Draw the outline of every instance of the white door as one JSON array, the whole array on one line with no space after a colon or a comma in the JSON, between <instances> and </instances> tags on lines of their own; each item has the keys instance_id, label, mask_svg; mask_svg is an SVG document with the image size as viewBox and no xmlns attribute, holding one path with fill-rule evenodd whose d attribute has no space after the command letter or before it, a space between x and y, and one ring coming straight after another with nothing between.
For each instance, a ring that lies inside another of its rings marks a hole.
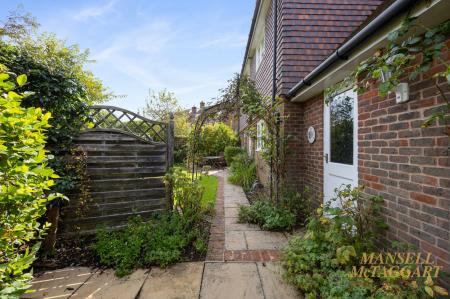
<instances>
[{"instance_id":1,"label":"white door","mask_svg":"<svg viewBox=\"0 0 450 299\"><path fill-rule=\"evenodd\" d=\"M350 89L333 97L329 103L325 103L324 110L324 202L327 203L335 194L335 189L349 184L355 187L358 185L358 165L357 156L358 152L357 143L357 126L358 122L357 117L358 113L357 104L357 96L356 92Z\"/></svg>"}]
</instances>

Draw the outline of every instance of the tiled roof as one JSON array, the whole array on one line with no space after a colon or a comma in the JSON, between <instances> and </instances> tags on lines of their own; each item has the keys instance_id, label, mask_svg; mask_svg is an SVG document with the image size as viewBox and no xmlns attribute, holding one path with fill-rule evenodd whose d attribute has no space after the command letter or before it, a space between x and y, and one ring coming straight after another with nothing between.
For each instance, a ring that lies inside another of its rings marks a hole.
<instances>
[{"instance_id":1,"label":"tiled roof","mask_svg":"<svg viewBox=\"0 0 450 299\"><path fill-rule=\"evenodd\" d=\"M280 0L282 24L280 42L280 48L281 52L279 64L278 76L280 93L285 93L323 61L355 32L374 12L384 2L380 0Z\"/></svg>"}]
</instances>

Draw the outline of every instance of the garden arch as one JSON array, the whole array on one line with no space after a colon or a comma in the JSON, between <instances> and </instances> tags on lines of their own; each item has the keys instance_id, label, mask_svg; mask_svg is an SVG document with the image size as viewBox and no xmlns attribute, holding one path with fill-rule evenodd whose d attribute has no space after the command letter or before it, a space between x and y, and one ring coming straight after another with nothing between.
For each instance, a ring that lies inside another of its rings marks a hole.
<instances>
[{"instance_id":1,"label":"garden arch","mask_svg":"<svg viewBox=\"0 0 450 299\"><path fill-rule=\"evenodd\" d=\"M172 112L168 123L151 120L128 110L118 107L101 105L90 107L91 124L84 129L74 141L75 146L83 154L90 195L87 202L71 201L63 210L63 232L67 233L80 232L94 232L100 225L109 228L118 228L124 226L131 216L139 215L147 217L156 212L171 208L171 191L166 188L163 181L163 176L173 165L174 127Z\"/></svg>"}]
</instances>

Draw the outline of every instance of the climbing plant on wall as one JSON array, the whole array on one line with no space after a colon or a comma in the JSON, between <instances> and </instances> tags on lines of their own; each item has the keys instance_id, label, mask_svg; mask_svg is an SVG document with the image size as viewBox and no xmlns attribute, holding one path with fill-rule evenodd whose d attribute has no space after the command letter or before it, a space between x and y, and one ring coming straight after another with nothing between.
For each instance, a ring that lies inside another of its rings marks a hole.
<instances>
[{"instance_id":1,"label":"climbing plant on wall","mask_svg":"<svg viewBox=\"0 0 450 299\"><path fill-rule=\"evenodd\" d=\"M378 88L380 96L385 96L394 90L400 82L408 79L412 81L421 80L426 80L427 72L435 65L440 64L444 67L435 73L432 77L435 87L444 101L443 105L438 106L428 119L421 126L426 127L431 125L435 122L441 120L447 123L450 117L450 100L446 94L444 85L450 85L450 64L443 58L450 53L446 41L450 32L450 19L436 26L429 28L419 23L415 17L406 17L402 23L399 29L393 31L388 34L388 42L386 47L375 52L375 54L359 64L357 68L342 82L330 88L325 92L331 96L343 86L356 84L357 91L363 91L370 87L375 81L379 81ZM448 126L446 134L450 134Z\"/></svg>"}]
</instances>

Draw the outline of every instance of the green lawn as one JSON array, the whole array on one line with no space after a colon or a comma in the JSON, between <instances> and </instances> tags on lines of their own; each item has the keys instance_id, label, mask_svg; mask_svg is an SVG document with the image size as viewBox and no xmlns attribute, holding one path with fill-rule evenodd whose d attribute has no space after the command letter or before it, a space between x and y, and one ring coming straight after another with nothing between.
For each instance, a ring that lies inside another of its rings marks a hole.
<instances>
[{"instance_id":1,"label":"green lawn","mask_svg":"<svg viewBox=\"0 0 450 299\"><path fill-rule=\"evenodd\" d=\"M205 189L202 199L202 203L204 207L213 208L215 203L217 189L218 183L218 178L215 176L203 175L200 179L200 185L204 187Z\"/></svg>"},{"instance_id":2,"label":"green lawn","mask_svg":"<svg viewBox=\"0 0 450 299\"><path fill-rule=\"evenodd\" d=\"M202 200L203 207L208 208L213 208L215 203L218 181L217 177L208 175L202 175L198 174L200 175L199 181L201 186L203 186L205 190L203 195ZM191 177L191 173L189 173L185 167L181 166L174 166L177 168L182 169L183 172L186 176Z\"/></svg>"}]
</instances>

